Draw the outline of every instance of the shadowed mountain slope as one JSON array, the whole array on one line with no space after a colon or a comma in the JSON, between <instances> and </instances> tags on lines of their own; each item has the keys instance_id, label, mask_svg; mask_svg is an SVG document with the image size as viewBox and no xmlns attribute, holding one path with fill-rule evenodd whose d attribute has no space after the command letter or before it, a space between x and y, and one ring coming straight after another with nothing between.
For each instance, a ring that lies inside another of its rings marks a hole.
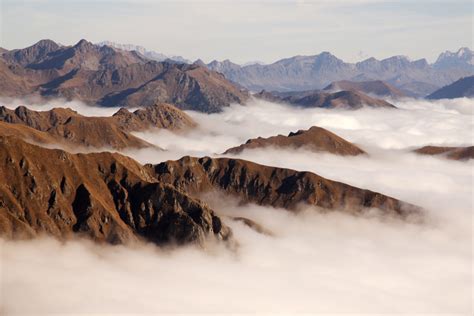
<instances>
[{"instance_id":1,"label":"shadowed mountain slope","mask_svg":"<svg viewBox=\"0 0 474 316\"><path fill-rule=\"evenodd\" d=\"M465 97L471 98L474 97L474 76L462 78L453 83L438 90L426 97L429 99L451 99Z\"/></svg>"},{"instance_id":2,"label":"shadowed mountain slope","mask_svg":"<svg viewBox=\"0 0 474 316\"><path fill-rule=\"evenodd\" d=\"M299 204L307 204L327 210L341 210L351 213L359 213L368 208L377 208L386 214L390 214L405 217L419 212L419 208L376 192L358 188L342 183L326 179L310 172L301 172L289 169L266 166L240 159L217 158L213 159L208 157L196 158L187 156L175 161L168 161L155 165L146 165L159 181L170 184L194 196L199 196L204 193L215 191L225 192L238 198L243 202L248 202L290 209L296 209Z\"/></svg>"},{"instance_id":3,"label":"shadowed mountain slope","mask_svg":"<svg viewBox=\"0 0 474 316\"><path fill-rule=\"evenodd\" d=\"M0 175L2 179L0 186L0 235L9 238L31 238L42 233L62 239L78 235L89 237L96 241L112 243L127 243L142 239L159 244L170 242L184 243L191 242L202 243L209 236L214 236L220 239L229 239L232 232L209 207L168 185L157 182L140 164L129 158L121 155L108 153L86 154L70 154L61 150L52 150L29 144L17 138L0 136Z\"/></svg>"}]
</instances>

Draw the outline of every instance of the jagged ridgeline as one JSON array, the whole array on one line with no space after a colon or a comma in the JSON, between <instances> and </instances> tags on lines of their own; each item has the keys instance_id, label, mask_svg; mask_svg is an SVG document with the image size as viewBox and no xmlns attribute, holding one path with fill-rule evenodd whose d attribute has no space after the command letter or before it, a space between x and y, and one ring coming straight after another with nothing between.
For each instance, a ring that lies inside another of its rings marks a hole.
<instances>
[{"instance_id":1,"label":"jagged ridgeline","mask_svg":"<svg viewBox=\"0 0 474 316\"><path fill-rule=\"evenodd\" d=\"M0 96L15 97L23 97L29 95L36 95L44 97L58 97L81 100L87 103L109 106L148 106L161 102L171 103L182 109L188 109L205 112L217 112L233 103L244 103L249 97L248 93L230 82L221 74L200 66L172 62L172 61L159 62L149 59L135 51L130 52L107 46L101 46L82 40L73 46L61 46L50 40L43 40L29 47L0 53Z\"/></svg>"},{"instance_id":2,"label":"jagged ridgeline","mask_svg":"<svg viewBox=\"0 0 474 316\"><path fill-rule=\"evenodd\" d=\"M226 222L230 218L221 218L219 210L213 210L198 198L205 193L220 192L236 197L243 203L253 203L283 208L296 212L298 205L305 204L318 207L320 211L341 211L356 214L363 213L366 209L377 208L384 214L403 218L420 215L420 208L382 194L329 180L312 173L261 165L240 159L185 158L177 161L169 161L156 165L142 166L131 158L111 153L71 154L61 150L48 149L27 143L14 136L0 136L0 175L4 180L0 185L0 230L3 236L9 238L29 238L41 235L48 235L60 238L69 238L73 236L86 236L97 241L112 243L127 243L139 240L145 240L160 244L172 242L181 243L192 242L202 244L209 238L227 241L232 241L232 233Z\"/></svg>"},{"instance_id":3,"label":"jagged ridgeline","mask_svg":"<svg viewBox=\"0 0 474 316\"><path fill-rule=\"evenodd\" d=\"M110 117L92 117L84 116L70 109L56 108L46 111L35 111L22 106L12 110L0 105L0 131L2 135L12 135L43 144L58 144L70 149L79 146L84 147L120 149L131 148L157 147L135 136L131 132L143 131L153 129L166 129L174 131L191 129L197 125L188 115L170 104L159 103L131 112L123 108Z\"/></svg>"}]
</instances>

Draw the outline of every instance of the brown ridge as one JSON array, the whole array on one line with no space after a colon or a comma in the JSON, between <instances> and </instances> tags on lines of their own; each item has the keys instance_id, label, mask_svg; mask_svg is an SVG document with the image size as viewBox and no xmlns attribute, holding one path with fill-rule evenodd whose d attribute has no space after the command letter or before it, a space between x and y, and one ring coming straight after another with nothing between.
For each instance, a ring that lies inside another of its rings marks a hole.
<instances>
[{"instance_id":1,"label":"brown ridge","mask_svg":"<svg viewBox=\"0 0 474 316\"><path fill-rule=\"evenodd\" d=\"M231 231L208 206L169 185L160 183L134 160L124 156L107 152L90 154L70 154L64 151L48 149L29 144L15 137L0 136L0 227L0 235L9 238L30 238L41 234L45 234L63 239L78 235L88 237L100 242L117 243L125 243L143 239L159 244L170 242L184 243L189 242L201 243L209 236L214 236L220 239L230 239Z\"/></svg>"},{"instance_id":2,"label":"brown ridge","mask_svg":"<svg viewBox=\"0 0 474 316\"><path fill-rule=\"evenodd\" d=\"M306 148L313 151L319 152L321 151L344 156L349 155L353 156L355 155L366 154L363 150L333 133L325 129L315 126L314 126L307 130L300 130L287 136L279 135L266 138L259 137L253 139L249 139L246 143L236 147L231 148L225 151L224 154L237 154L245 150L250 149L271 147L288 148Z\"/></svg>"},{"instance_id":3,"label":"brown ridge","mask_svg":"<svg viewBox=\"0 0 474 316\"><path fill-rule=\"evenodd\" d=\"M396 108L395 106L381 99L371 97L359 91L352 90L346 91L341 91L332 93L328 92L317 91L289 92L275 93L264 91L254 95L254 97L274 102L286 103L303 107L315 107L333 109L359 109L364 107L377 108Z\"/></svg>"},{"instance_id":4,"label":"brown ridge","mask_svg":"<svg viewBox=\"0 0 474 316\"><path fill-rule=\"evenodd\" d=\"M333 82L322 90L328 91L347 90L355 90L360 91L367 94L376 95L381 97L385 97L400 98L406 97L405 93L385 82L381 80L365 81L360 82L356 81L341 80Z\"/></svg>"},{"instance_id":5,"label":"brown ridge","mask_svg":"<svg viewBox=\"0 0 474 316\"><path fill-rule=\"evenodd\" d=\"M243 202L248 202L290 209L296 209L299 204L308 204L330 210L341 210L353 213L359 213L368 208L379 208L385 213L406 216L420 212L417 207L382 194L326 179L311 172L301 172L289 169L266 166L240 159L218 158L196 158L187 156L175 161L168 161L155 165L146 165L159 181L170 184L194 196L200 196L206 192L221 191L235 196Z\"/></svg>"},{"instance_id":6,"label":"brown ridge","mask_svg":"<svg viewBox=\"0 0 474 316\"><path fill-rule=\"evenodd\" d=\"M418 149L414 150L415 153L426 155L438 155L443 156L449 159L456 160L465 160L474 159L474 146L460 147L453 147L431 146L425 146Z\"/></svg>"},{"instance_id":7,"label":"brown ridge","mask_svg":"<svg viewBox=\"0 0 474 316\"><path fill-rule=\"evenodd\" d=\"M22 106L12 110L5 107L0 107L0 122L5 122L11 125L23 125L37 130L49 135L52 140L67 145L77 145L96 148L109 147L115 149L122 149L128 147L136 148L151 147L152 145L132 135L130 131L141 131L153 128L165 128L173 130L178 130L195 127L196 123L183 112L169 104L158 104L139 110L132 113L125 109L121 109L111 117L91 117L83 116L70 109L57 108L47 111L34 111ZM7 127L3 126L4 133Z\"/></svg>"}]
</instances>

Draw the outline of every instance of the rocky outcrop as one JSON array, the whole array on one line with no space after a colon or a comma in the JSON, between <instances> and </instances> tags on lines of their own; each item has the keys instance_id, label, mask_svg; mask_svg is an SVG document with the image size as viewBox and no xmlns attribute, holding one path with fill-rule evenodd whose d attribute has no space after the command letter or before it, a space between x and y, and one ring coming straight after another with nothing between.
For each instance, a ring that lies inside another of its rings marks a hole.
<instances>
[{"instance_id":1,"label":"rocky outcrop","mask_svg":"<svg viewBox=\"0 0 474 316\"><path fill-rule=\"evenodd\" d=\"M261 91L260 93L253 95L257 98L273 102L285 103L303 107L313 107L333 109L359 109L364 107L379 108L396 108L395 106L383 100L371 97L359 91L350 90L352 91L341 91L333 93L318 91L288 92L282 93Z\"/></svg>"},{"instance_id":2,"label":"rocky outcrop","mask_svg":"<svg viewBox=\"0 0 474 316\"><path fill-rule=\"evenodd\" d=\"M389 84L385 82L380 80L368 81L363 81L359 82L353 81L343 80L334 82L324 88L323 90L331 92L336 92L342 90L354 90L362 92L366 94L373 95L380 97L400 98L407 97L405 93Z\"/></svg>"},{"instance_id":3,"label":"rocky outcrop","mask_svg":"<svg viewBox=\"0 0 474 316\"><path fill-rule=\"evenodd\" d=\"M469 77L461 78L455 82L440 89L427 96L428 99L450 99L466 97L470 98L474 97L474 75Z\"/></svg>"},{"instance_id":4,"label":"rocky outcrop","mask_svg":"<svg viewBox=\"0 0 474 316\"><path fill-rule=\"evenodd\" d=\"M5 238L30 238L44 234L62 239L78 236L86 236L96 241L116 244L144 240L160 244L171 243L203 243L206 238L213 237L222 240L231 239L231 231L208 206L167 184L160 183L139 164L130 158L121 155L108 153L86 154L70 154L64 151L47 149L29 144L17 138L0 136L0 175L2 179L0 183L0 235Z\"/></svg>"},{"instance_id":5,"label":"rocky outcrop","mask_svg":"<svg viewBox=\"0 0 474 316\"><path fill-rule=\"evenodd\" d=\"M259 137L253 139L249 139L246 143L236 147L231 148L224 152L224 154L238 154L245 150L251 149L271 147L296 149L301 148L317 152L328 152L334 154L346 156L347 155L355 156L366 153L362 149L327 130L316 126L314 126L307 130L300 130L287 136L279 135L266 138Z\"/></svg>"},{"instance_id":6,"label":"rocky outcrop","mask_svg":"<svg viewBox=\"0 0 474 316\"><path fill-rule=\"evenodd\" d=\"M172 62L161 62L151 61L135 51L126 51L107 46L99 46L83 40L72 46L60 46L51 41L44 40L28 48L4 52L0 57L0 96L21 97L28 95L38 95L44 97L58 97L81 100L87 103L108 106L149 106L159 103L171 103L182 109L189 109L205 112L217 112L233 103L245 103L249 94L228 81L223 75L197 65L179 64Z\"/></svg>"},{"instance_id":7,"label":"rocky outcrop","mask_svg":"<svg viewBox=\"0 0 474 316\"><path fill-rule=\"evenodd\" d=\"M439 156L454 160L465 160L474 159L474 146L460 147L453 147L431 146L425 146L418 149L414 150L415 153L426 155Z\"/></svg>"},{"instance_id":8,"label":"rocky outcrop","mask_svg":"<svg viewBox=\"0 0 474 316\"><path fill-rule=\"evenodd\" d=\"M153 128L159 128L173 130L183 130L192 128L198 126L191 117L182 111L172 105L164 103L163 102L134 111L133 113L124 108L121 109L112 116L113 120L123 129L127 131L142 131Z\"/></svg>"},{"instance_id":9,"label":"rocky outcrop","mask_svg":"<svg viewBox=\"0 0 474 316\"><path fill-rule=\"evenodd\" d=\"M387 214L391 214L404 217L419 213L419 209L414 206L376 192L358 188L342 183L326 179L310 172L299 172L294 170L260 165L252 162L239 159L217 158L195 158L187 156L175 161L167 161L153 166L146 165L159 181L170 184L194 196L199 196L205 193L215 191L223 192L235 196L242 202L249 202L294 210L301 204L307 204L318 207L323 210L340 210L356 214L362 212L368 208L376 208Z\"/></svg>"},{"instance_id":10,"label":"rocky outcrop","mask_svg":"<svg viewBox=\"0 0 474 316\"><path fill-rule=\"evenodd\" d=\"M130 131L141 131L153 128L164 128L174 130L178 130L195 127L194 121L183 112L168 104L157 104L146 108L138 110L132 113L125 109L121 109L111 117L91 117L83 116L71 109L57 108L47 111L34 111L22 106L12 110L5 107L0 107L0 121L14 125L23 125L37 130L48 136L48 141L52 140L56 143L68 146L83 146L88 147L122 149L129 147L136 148L151 147L152 145L132 135ZM25 129L21 135L33 134ZM3 132L7 132L8 126L3 126ZM17 128L12 126L12 130Z\"/></svg>"}]
</instances>

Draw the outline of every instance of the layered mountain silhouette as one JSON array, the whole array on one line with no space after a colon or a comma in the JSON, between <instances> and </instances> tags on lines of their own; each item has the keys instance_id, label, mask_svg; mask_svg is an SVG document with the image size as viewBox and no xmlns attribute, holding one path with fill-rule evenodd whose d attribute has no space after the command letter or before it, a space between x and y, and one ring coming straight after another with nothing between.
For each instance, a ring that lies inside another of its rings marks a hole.
<instances>
[{"instance_id":1,"label":"layered mountain silhouette","mask_svg":"<svg viewBox=\"0 0 474 316\"><path fill-rule=\"evenodd\" d=\"M145 240L160 244L172 242L181 243L203 243L207 237L213 236L221 240L229 240L232 232L208 206L169 185L158 182L148 174L146 169L130 158L117 154L106 153L88 154L70 154L61 150L52 150L29 144L15 137L0 136L0 172L2 179L0 186L0 233L3 237L19 239L47 235L63 239L75 236L86 236L96 241L116 244Z\"/></svg>"},{"instance_id":2,"label":"layered mountain silhouette","mask_svg":"<svg viewBox=\"0 0 474 316\"><path fill-rule=\"evenodd\" d=\"M318 55L310 56L297 56L279 60L271 64L265 65L256 64L245 66L241 66L228 60L222 61L214 61L206 65L211 69L223 73L227 78L253 91L267 90L272 91L298 91L322 89L332 82L343 80L358 81L365 81L382 80L394 86L405 94L412 96L426 96L440 87L449 84L462 77L474 74L473 52L468 48L461 48L457 53L446 52L441 54L435 63L430 64L424 59L412 61L404 56L395 56L381 60L371 58L355 63L347 63L328 52L324 52Z\"/></svg>"},{"instance_id":3,"label":"layered mountain silhouette","mask_svg":"<svg viewBox=\"0 0 474 316\"><path fill-rule=\"evenodd\" d=\"M453 160L465 160L474 159L474 146L460 147L433 146L425 146L418 149L414 150L415 153L426 155L439 156L447 158Z\"/></svg>"},{"instance_id":4,"label":"layered mountain silhouette","mask_svg":"<svg viewBox=\"0 0 474 316\"><path fill-rule=\"evenodd\" d=\"M380 80L370 81L363 81L359 82L353 81L343 80L334 82L324 88L323 90L331 92L336 92L342 90L354 90L363 92L363 93L380 97L399 98L407 97L407 94L403 92L389 84Z\"/></svg>"},{"instance_id":5,"label":"layered mountain silhouette","mask_svg":"<svg viewBox=\"0 0 474 316\"><path fill-rule=\"evenodd\" d=\"M245 150L272 147L277 148L296 149L301 148L318 152L328 152L334 154L346 156L346 155L353 156L366 153L362 149L327 130L316 126L314 126L307 130L300 130L294 133L292 132L287 136L279 135L266 138L259 137L253 139L249 139L246 143L236 147L231 148L225 151L224 154L238 154Z\"/></svg>"},{"instance_id":6,"label":"layered mountain silhouette","mask_svg":"<svg viewBox=\"0 0 474 316\"><path fill-rule=\"evenodd\" d=\"M364 107L379 108L396 108L395 106L381 99L371 97L359 91L353 90L334 92L334 93L316 90L314 91L290 92L268 92L263 90L259 93L253 95L257 98L272 102L283 103L304 107L312 107L332 109L359 109Z\"/></svg>"},{"instance_id":7,"label":"layered mountain silhouette","mask_svg":"<svg viewBox=\"0 0 474 316\"><path fill-rule=\"evenodd\" d=\"M429 99L449 99L465 97L474 97L474 75L469 77L465 77L458 80L453 83L442 88L434 92L426 97Z\"/></svg>"},{"instance_id":8,"label":"layered mountain silhouette","mask_svg":"<svg viewBox=\"0 0 474 316\"><path fill-rule=\"evenodd\" d=\"M404 217L417 214L419 215L420 209L414 206L376 192L362 189L338 182L329 180L310 172L299 172L295 170L266 166L240 159L218 158L198 158L186 156L176 161L168 161L155 165L146 165L159 181L170 184L191 195L197 197L205 193L216 191L225 193L236 197L243 203L249 202L294 210L301 204L306 204L319 207L323 210L339 210L356 214L362 212L368 208L377 208L386 214L390 214Z\"/></svg>"},{"instance_id":9,"label":"layered mountain silhouette","mask_svg":"<svg viewBox=\"0 0 474 316\"><path fill-rule=\"evenodd\" d=\"M21 97L28 95L39 95L45 97L60 97L81 100L87 103L109 106L148 106L160 102L171 103L182 109L190 109L205 112L217 112L233 103L244 103L249 94L228 81L223 75L200 66L167 62L157 62L148 59L136 51L126 51L107 46L98 46L83 40L72 46L61 46L49 40L43 40L27 48L3 52L0 57L0 96Z\"/></svg>"},{"instance_id":10,"label":"layered mountain silhouette","mask_svg":"<svg viewBox=\"0 0 474 316\"><path fill-rule=\"evenodd\" d=\"M180 110L169 104L158 104L131 112L123 108L110 117L89 117L81 115L71 109L57 108L47 111L34 111L22 106L13 110L0 106L0 128L5 135L17 135L26 140L32 140L40 143L49 144L54 143L63 145L68 148L79 146L101 148L123 149L129 147L140 148L154 146L129 133L135 131L142 131L154 128L163 128L173 130L181 130L194 127L196 124L190 117Z\"/></svg>"}]
</instances>

